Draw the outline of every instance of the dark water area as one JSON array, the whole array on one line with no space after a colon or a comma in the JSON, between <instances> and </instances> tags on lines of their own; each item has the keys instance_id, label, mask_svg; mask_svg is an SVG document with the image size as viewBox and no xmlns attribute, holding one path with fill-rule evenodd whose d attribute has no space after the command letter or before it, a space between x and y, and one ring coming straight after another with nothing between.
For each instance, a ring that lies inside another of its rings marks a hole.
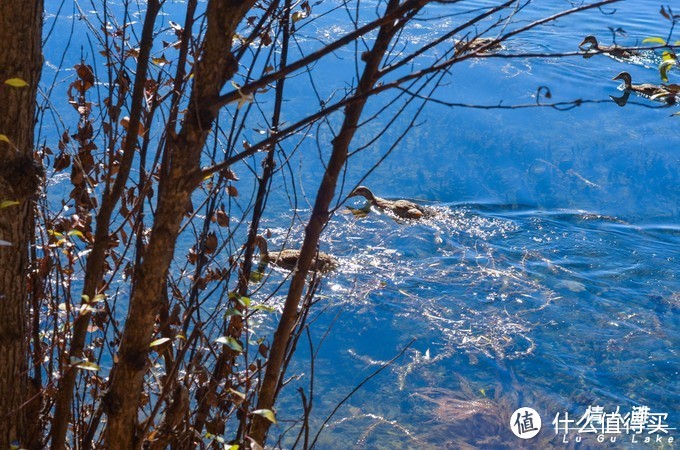
<instances>
[{"instance_id":1,"label":"dark water area","mask_svg":"<svg viewBox=\"0 0 680 450\"><path fill-rule=\"evenodd\" d=\"M564 112L542 107L507 110L430 105L411 132L363 182L382 197L415 199L437 210L436 217L420 223L399 224L376 210L361 220L344 213L342 202L323 236L321 249L339 257L341 267L323 281L311 328L314 351L302 343L288 375L301 377L288 385L278 406L279 432L301 411L296 387L310 388L310 354L315 353L313 426L319 426L346 394L409 346L395 362L368 381L329 419L316 448L676 448L667 439L680 433L680 317L680 117L669 117L679 109L632 96L625 108L611 102L587 103ZM535 104L538 87L549 86L553 101L604 100L622 93L614 76L625 69L639 82L658 82L659 56L649 51L633 61L619 61L606 56L529 59L471 59L453 67L450 82L435 93L436 99L464 104ZM647 0L628 0L600 12L588 12L530 32L507 43L508 52L574 52L585 34L595 34L604 42L611 43L610 27L622 27L628 35L616 39L620 44L637 45L647 36L666 36L669 24L659 15L659 3ZM313 198L331 136L319 129L290 158L291 173L278 171L264 224L272 232L271 245L282 244L292 222L294 243L302 240L303 224L293 216L309 217L309 201L301 196L293 212L289 198L291 178L299 182L309 200ZM591 406L624 415L645 406L672 429L653 433L619 432L617 442L597 442L598 433L555 433L555 415L580 419ZM398 133L396 129L351 158L345 176L344 195L382 158ZM520 440L509 431L512 412L521 407L532 407L542 416L543 428L535 439ZM339 13L299 32L301 44L351 29ZM353 74L352 49L338 52L334 65L317 67L319 78ZM409 38L412 46L456 22L455 16L443 21L426 23ZM308 79L299 76L290 80L291 106L309 103ZM529 17L541 17L570 6L569 1L539 1L527 8ZM371 137L371 128L357 135L357 149ZM663 442L642 443L645 436L663 435ZM48 66L62 56L55 51L45 56ZM63 45L56 36L47 43L55 49ZM290 445L291 434L282 439L282 449ZM669 82L680 82L676 69ZM271 331L265 322L260 332Z\"/></svg>"}]
</instances>

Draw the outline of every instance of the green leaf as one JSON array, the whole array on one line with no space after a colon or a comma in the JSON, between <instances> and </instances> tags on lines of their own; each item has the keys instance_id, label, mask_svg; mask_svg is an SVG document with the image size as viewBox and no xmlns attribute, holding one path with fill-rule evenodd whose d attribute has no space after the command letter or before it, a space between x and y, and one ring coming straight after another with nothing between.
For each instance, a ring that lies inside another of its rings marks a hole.
<instances>
[{"instance_id":1,"label":"green leaf","mask_svg":"<svg viewBox=\"0 0 680 450\"><path fill-rule=\"evenodd\" d=\"M99 371L101 369L98 365L93 362L87 361L85 360L75 365L77 366L75 367L85 370L95 371Z\"/></svg>"},{"instance_id":2,"label":"green leaf","mask_svg":"<svg viewBox=\"0 0 680 450\"><path fill-rule=\"evenodd\" d=\"M250 306L251 300L249 297L243 296L239 298L239 302L244 306L245 306L246 308Z\"/></svg>"},{"instance_id":3,"label":"green leaf","mask_svg":"<svg viewBox=\"0 0 680 450\"><path fill-rule=\"evenodd\" d=\"M228 450L237 450L239 449L239 445L238 444L234 444L230 446Z\"/></svg>"},{"instance_id":4,"label":"green leaf","mask_svg":"<svg viewBox=\"0 0 680 450\"><path fill-rule=\"evenodd\" d=\"M225 345L226 345L233 350L237 352L243 352L243 348L239 342L234 338L230 336L223 336L216 339L215 342Z\"/></svg>"},{"instance_id":5,"label":"green leaf","mask_svg":"<svg viewBox=\"0 0 680 450\"><path fill-rule=\"evenodd\" d=\"M80 314L83 315L91 313L96 312L96 309L91 306L90 305L85 303L86 304L81 305L80 310Z\"/></svg>"},{"instance_id":6,"label":"green leaf","mask_svg":"<svg viewBox=\"0 0 680 450\"><path fill-rule=\"evenodd\" d=\"M5 201L0 202L0 209L3 209L11 206L20 205L20 202L18 201L5 200Z\"/></svg>"},{"instance_id":7,"label":"green leaf","mask_svg":"<svg viewBox=\"0 0 680 450\"><path fill-rule=\"evenodd\" d=\"M236 316L243 316L243 314L242 312L235 308L228 308L225 312L225 317Z\"/></svg>"},{"instance_id":8,"label":"green leaf","mask_svg":"<svg viewBox=\"0 0 680 450\"><path fill-rule=\"evenodd\" d=\"M245 394L231 388L229 390L230 392L243 400L245 400L246 397Z\"/></svg>"},{"instance_id":9,"label":"green leaf","mask_svg":"<svg viewBox=\"0 0 680 450\"><path fill-rule=\"evenodd\" d=\"M163 337L155 340L150 343L149 347L152 347L159 346L171 340L171 339L167 337Z\"/></svg>"},{"instance_id":10,"label":"green leaf","mask_svg":"<svg viewBox=\"0 0 680 450\"><path fill-rule=\"evenodd\" d=\"M17 88L21 88L25 87L29 85L27 82L22 79L18 78L13 78L5 80L5 84Z\"/></svg>"},{"instance_id":11,"label":"green leaf","mask_svg":"<svg viewBox=\"0 0 680 450\"><path fill-rule=\"evenodd\" d=\"M665 45L667 44L665 39L658 37L650 37L643 39L642 43L654 43L658 44Z\"/></svg>"},{"instance_id":12,"label":"green leaf","mask_svg":"<svg viewBox=\"0 0 680 450\"><path fill-rule=\"evenodd\" d=\"M10 140L6 135L2 134L0 134L0 142L6 142L6 143L11 145L11 141Z\"/></svg>"},{"instance_id":13,"label":"green leaf","mask_svg":"<svg viewBox=\"0 0 680 450\"><path fill-rule=\"evenodd\" d=\"M258 310L271 313L275 311L275 308L267 305L259 304L257 305L255 305L252 309L254 310Z\"/></svg>"},{"instance_id":14,"label":"green leaf","mask_svg":"<svg viewBox=\"0 0 680 450\"><path fill-rule=\"evenodd\" d=\"M262 280L264 273L259 271L251 271L250 276L250 281L253 282L258 282Z\"/></svg>"},{"instance_id":15,"label":"green leaf","mask_svg":"<svg viewBox=\"0 0 680 450\"><path fill-rule=\"evenodd\" d=\"M222 436L211 434L213 433L207 432L205 434L205 438L215 441L219 442L220 444L224 444L225 442L224 438Z\"/></svg>"},{"instance_id":16,"label":"green leaf","mask_svg":"<svg viewBox=\"0 0 680 450\"><path fill-rule=\"evenodd\" d=\"M266 409L257 409L259 410L255 410L251 413L259 415L266 418L270 421L275 424L277 424L274 412L272 410Z\"/></svg>"}]
</instances>

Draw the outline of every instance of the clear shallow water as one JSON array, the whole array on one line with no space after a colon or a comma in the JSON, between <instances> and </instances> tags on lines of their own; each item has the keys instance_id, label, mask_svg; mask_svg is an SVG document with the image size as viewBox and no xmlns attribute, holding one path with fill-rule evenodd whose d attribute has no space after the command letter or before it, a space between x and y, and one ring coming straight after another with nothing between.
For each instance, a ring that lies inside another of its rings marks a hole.
<instances>
[{"instance_id":1,"label":"clear shallow water","mask_svg":"<svg viewBox=\"0 0 680 450\"><path fill-rule=\"evenodd\" d=\"M670 426L680 428L680 279L680 162L677 118L668 117L678 108L652 109L631 104L621 108L610 102L561 111L545 109L493 110L431 106L416 128L365 181L379 196L418 199L438 209L439 217L422 224L399 224L376 212L359 221L346 214L336 214L323 236L322 248L341 259L340 269L324 280L312 330L316 354L314 380L315 404L313 424L318 425L353 388L416 339L395 363L364 385L333 417L318 442L320 448L516 448L518 441L508 430L510 414L520 406L532 406L542 414L545 428L534 448L575 446L554 437L549 423L558 412L580 416L590 404L629 412L633 406L648 406L655 412L667 413ZM466 61L452 68L452 82L438 91L437 99L486 105L534 103L538 86L549 86L556 102L581 98L603 100L621 93L612 77L624 69L631 72L634 80L657 82L657 56L650 54L628 64L605 56L524 60L492 58ZM623 27L629 34L617 42L636 45L646 36L664 36L667 30L656 2L641 0L618 3L616 15L589 13L532 32L507 44L508 51L574 51L585 34L596 34L604 42L611 42L608 26ZM284 194L285 178L292 176L312 199L321 169L315 142L326 153L331 134L318 129L291 158L290 173L278 172L265 224L273 233L271 248L283 242L292 207ZM299 412L298 386L309 388L309 348L302 344L290 375L304 374L286 390L278 408L282 427ZM350 159L345 192L381 157L397 134L396 130ZM303 44L348 29L341 19L330 15L325 23L299 30ZM318 78L352 74L351 48L330 65L316 67ZM290 111L310 100L306 77L291 78ZM528 16L539 17L570 5L566 1L539 1ZM456 20L427 24L409 39L413 45ZM59 33L48 42L47 65L61 58ZM297 213L304 219L309 213L305 198L299 197ZM296 220L291 239L299 244L304 228ZM357 135L357 148L370 137L368 132ZM80 60L80 48L72 48L73 65ZM244 184L248 182L245 168L236 168ZM619 442L617 448L639 448L631 443ZM581 448L599 447L591 438Z\"/></svg>"},{"instance_id":2,"label":"clear shallow water","mask_svg":"<svg viewBox=\"0 0 680 450\"><path fill-rule=\"evenodd\" d=\"M646 405L674 416L680 400L678 334L680 303L677 264L680 253L680 230L676 227L635 226L610 217L570 210L550 211L494 205L449 205L439 207L442 215L426 224L400 225L385 216L372 215L364 219L342 216L328 228L326 248L343 257L340 272L326 279L319 308L327 308L315 325L318 338L325 331L320 325L334 319L334 326L317 357L315 379L320 413L327 410L362 379L397 354L413 338L417 339L398 362L365 386L336 417L325 436L325 448L334 448L339 439L358 444L363 436L392 449L397 442L405 445L459 448L465 442L479 447L481 438L490 438L488 445L512 447L513 437L505 424L513 410L524 404L533 405L549 423L557 412L582 413L589 404L628 409L633 405ZM468 413L476 409L487 412L483 416Z\"/></svg>"}]
</instances>

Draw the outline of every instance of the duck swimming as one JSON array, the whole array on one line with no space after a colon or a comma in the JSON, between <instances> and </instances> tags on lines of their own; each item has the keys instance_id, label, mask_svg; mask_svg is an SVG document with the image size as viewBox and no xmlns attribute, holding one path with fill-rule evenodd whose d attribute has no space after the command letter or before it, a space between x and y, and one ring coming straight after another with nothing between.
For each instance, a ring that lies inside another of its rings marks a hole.
<instances>
[{"instance_id":1,"label":"duck swimming","mask_svg":"<svg viewBox=\"0 0 680 450\"><path fill-rule=\"evenodd\" d=\"M266 265L270 263L287 270L294 270L297 265L300 255L300 250L292 249L285 249L281 251L269 252L267 242L263 236L259 235L255 239L255 243L258 247L260 252L260 265L263 269ZM327 273L337 268L338 262L336 258L323 252L319 252L313 257L310 269L312 271L318 270L321 273Z\"/></svg>"},{"instance_id":2,"label":"duck swimming","mask_svg":"<svg viewBox=\"0 0 680 450\"><path fill-rule=\"evenodd\" d=\"M634 50L625 49L615 44L610 45L600 44L594 35L587 35L579 45L579 48L589 51L594 50L597 52L608 54L615 57L622 58L629 58L640 55L640 53ZM584 54L584 58L589 58L596 54L595 52ZM591 45L586 49L582 48L587 44Z\"/></svg>"},{"instance_id":3,"label":"duck swimming","mask_svg":"<svg viewBox=\"0 0 680 450\"><path fill-rule=\"evenodd\" d=\"M664 86L646 83L644 84L632 84L632 78L630 74L624 71L618 74L613 80L622 80L624 83L624 89L628 91L632 91L650 98L654 100L660 100L669 103L675 103L675 95L673 91Z\"/></svg>"},{"instance_id":4,"label":"duck swimming","mask_svg":"<svg viewBox=\"0 0 680 450\"><path fill-rule=\"evenodd\" d=\"M476 51L483 47L489 46L482 51L478 53L483 54L489 54L503 49L502 44L493 38L475 38L469 41L460 40L455 42L455 54L458 56Z\"/></svg>"},{"instance_id":5,"label":"duck swimming","mask_svg":"<svg viewBox=\"0 0 680 450\"><path fill-rule=\"evenodd\" d=\"M415 220L428 217L432 217L435 211L407 200L388 200L375 196L366 186L358 186L348 197L362 196L368 201L370 205L392 214L398 218Z\"/></svg>"}]
</instances>

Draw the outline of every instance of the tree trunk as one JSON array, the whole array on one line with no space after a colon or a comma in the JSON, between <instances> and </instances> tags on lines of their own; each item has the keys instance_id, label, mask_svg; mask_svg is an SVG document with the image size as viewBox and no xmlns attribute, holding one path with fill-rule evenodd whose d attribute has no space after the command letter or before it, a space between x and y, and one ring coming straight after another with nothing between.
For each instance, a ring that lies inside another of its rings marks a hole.
<instances>
[{"instance_id":1,"label":"tree trunk","mask_svg":"<svg viewBox=\"0 0 680 450\"><path fill-rule=\"evenodd\" d=\"M372 50L367 54L363 74L354 96L358 99L345 107L343 124L338 134L333 140L332 153L318 191L311 217L305 229L305 235L298 262L297 269L292 278L283 312L275 334L264 378L258 394L257 409L273 409L280 387L284 360L298 317L298 308L312 260L317 251L318 241L324 228L330 217L329 208L335 193L338 178L347 160L349 147L353 138L370 91L380 77L380 64L399 25L387 24L381 27ZM254 414L249 436L257 443L264 446L271 422L263 416ZM385 14L392 12L399 4L398 0L390 0Z\"/></svg>"},{"instance_id":2,"label":"tree trunk","mask_svg":"<svg viewBox=\"0 0 680 450\"><path fill-rule=\"evenodd\" d=\"M255 1L212 1L207 6L207 30L199 62L196 66L192 92L183 127L175 139L170 139L165 149L164 164L158 190L158 206L143 261L135 272L136 285L131 300L119 351L119 361L112 371L110 389L106 399L106 407L109 420L106 429L106 441L109 449L136 449L142 446L144 437L138 434L138 415L144 378L147 372L149 347L153 337L152 330L161 305L162 294L165 284L187 199L200 182L200 155L216 115L212 105L226 82L236 71L238 67L231 53L231 43L236 27Z\"/></svg>"},{"instance_id":3,"label":"tree trunk","mask_svg":"<svg viewBox=\"0 0 680 450\"><path fill-rule=\"evenodd\" d=\"M33 201L38 189L39 168L33 160L33 141L36 95L42 66L41 45L43 1L3 0L0 4L0 42L4 43L0 55L0 136L0 175L0 319L0 414L0 449L7 449L15 441L21 443L21 447L37 447L34 443L39 435L32 427L37 422L33 403L27 403L31 393L28 372L28 320L29 303L27 296L28 248L34 225ZM7 80L16 78L27 82L27 86L6 84ZM5 201L19 202L11 206L1 205Z\"/></svg>"}]
</instances>

